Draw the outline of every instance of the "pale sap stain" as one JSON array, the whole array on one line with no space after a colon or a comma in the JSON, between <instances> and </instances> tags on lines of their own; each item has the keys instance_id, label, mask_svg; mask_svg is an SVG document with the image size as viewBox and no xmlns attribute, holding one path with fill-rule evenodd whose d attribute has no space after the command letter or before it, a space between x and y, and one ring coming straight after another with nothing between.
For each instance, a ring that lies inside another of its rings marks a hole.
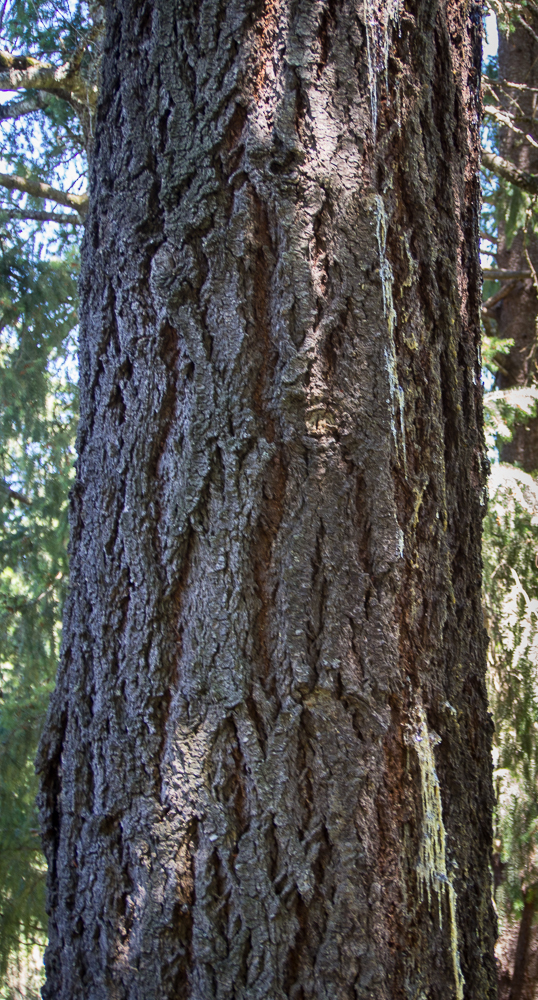
<instances>
[{"instance_id":1,"label":"pale sap stain","mask_svg":"<svg viewBox=\"0 0 538 1000\"><path fill-rule=\"evenodd\" d=\"M406 737L406 742L415 749L419 761L423 818L418 863L416 868L419 885L419 897L421 902L427 894L429 910L431 907L433 892L437 897L440 928L443 924L442 903L445 894L448 904L451 956L454 975L456 1000L464 1000L464 981L460 965L456 911L457 897L446 866L446 834L443 821L440 788L435 766L434 747L442 741L436 734L429 731L423 707L419 704L416 708L415 720Z\"/></svg>"},{"instance_id":2,"label":"pale sap stain","mask_svg":"<svg viewBox=\"0 0 538 1000\"><path fill-rule=\"evenodd\" d=\"M372 0L364 0L364 17L366 28L368 69L372 124L372 130L375 139L377 129L378 107L378 82L379 76L384 76L387 98L389 94L388 67L388 60L391 32L391 27L397 28L399 22L400 8L400 0L385 0L378 9Z\"/></svg>"},{"instance_id":3,"label":"pale sap stain","mask_svg":"<svg viewBox=\"0 0 538 1000\"><path fill-rule=\"evenodd\" d=\"M378 242L384 313L387 319L389 336L389 345L385 352L386 364L389 380L391 411L391 429L397 453L402 461L405 478L407 478L407 461L405 431L405 400L403 388L398 385L398 379L394 331L396 319L393 297L393 286L394 278L392 268L386 256L387 234L389 221L381 195L375 195L374 200L374 209L376 220L376 233ZM380 10L376 9L372 0L364 0L364 14L366 26L368 65L373 134L376 135L378 111L378 76L384 73L387 98L389 93L388 68L388 58L392 29L398 27L400 11L400 0L387 0L381 6ZM399 411L399 424L401 443L401 449L398 443L396 411Z\"/></svg>"},{"instance_id":4,"label":"pale sap stain","mask_svg":"<svg viewBox=\"0 0 538 1000\"><path fill-rule=\"evenodd\" d=\"M405 400L403 388L398 385L398 379L396 353L394 334L396 319L393 297L393 286L394 278L391 265L386 256L387 234L389 221L383 200L380 195L376 194L373 199L380 267L380 276L382 285L383 305L384 314L387 320L389 339L389 343L385 351L386 365L389 381L391 412L391 429L397 454L401 456L405 476L407 479L407 462L405 432ZM399 415L401 449L398 442L397 422L397 411Z\"/></svg>"}]
</instances>

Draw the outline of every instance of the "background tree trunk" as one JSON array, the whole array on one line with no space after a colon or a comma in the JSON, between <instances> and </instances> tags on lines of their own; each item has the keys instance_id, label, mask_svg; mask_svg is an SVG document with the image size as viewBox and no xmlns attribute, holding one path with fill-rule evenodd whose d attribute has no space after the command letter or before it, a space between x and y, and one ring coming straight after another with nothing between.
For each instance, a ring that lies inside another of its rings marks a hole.
<instances>
[{"instance_id":1,"label":"background tree trunk","mask_svg":"<svg viewBox=\"0 0 538 1000\"><path fill-rule=\"evenodd\" d=\"M533 92L538 86L538 17L532 8L526 8L524 14L528 27L516 20L510 32L499 31L499 74L506 111L517 116L515 124L519 132L504 128L501 132L501 151L503 158L512 162L521 170L538 173L538 149L525 138L525 133L535 133L538 92ZM537 370L537 334L538 302L533 277L517 283L511 294L500 302L496 314L499 336L515 340L497 380L500 388L521 387L535 383ZM513 1000L532 1000L538 978L535 968L538 960L538 951L531 931L536 911L535 888L527 891L519 925L506 923L498 942L500 996ZM502 445L501 454L503 461L516 463L527 472L536 472L538 468L538 416L515 424L511 440ZM525 234L523 226L508 246L505 225L501 219L498 261L500 267L516 270L538 269L538 240L531 229ZM517 939L517 946L513 948L510 938ZM527 873L521 872L522 881ZM510 82L519 86L511 88Z\"/></svg>"},{"instance_id":2,"label":"background tree trunk","mask_svg":"<svg viewBox=\"0 0 538 1000\"><path fill-rule=\"evenodd\" d=\"M39 758L44 838L49 862L50 940L45 998L290 999L495 997L489 858L492 797L480 580L480 528L484 482L479 361L478 161L479 9L422 0L406 8L355 2L119 0L109 6L82 281L80 458L72 508L72 591L65 622L63 659Z\"/></svg>"},{"instance_id":3,"label":"background tree trunk","mask_svg":"<svg viewBox=\"0 0 538 1000\"><path fill-rule=\"evenodd\" d=\"M531 887L524 895L524 905L519 927L512 979L510 989L509 1000L521 1000L523 994L528 961L530 951L532 927L536 910L535 888Z\"/></svg>"},{"instance_id":4,"label":"background tree trunk","mask_svg":"<svg viewBox=\"0 0 538 1000\"><path fill-rule=\"evenodd\" d=\"M536 174L538 170L538 149L525 139L525 133L533 131L531 122L536 119L538 93L507 87L507 83L522 84L529 88L538 88L538 15L529 7L525 12L525 18L532 30L516 22L510 32L499 31L499 79L504 85L504 108L516 117L517 133L507 128L502 129L501 151L503 158L513 163L520 169ZM512 293L499 303L496 314L499 337L513 338L514 344L505 360L497 380L500 388L521 387L535 382L537 367L537 331L538 303L533 277L516 284ZM538 416L516 425L511 440L502 446L502 460L517 464L529 473L538 470ZM521 230L517 232L511 243L507 245L505 226L500 222L498 263L500 267L515 270L538 269L538 240L531 230L527 235Z\"/></svg>"}]
</instances>

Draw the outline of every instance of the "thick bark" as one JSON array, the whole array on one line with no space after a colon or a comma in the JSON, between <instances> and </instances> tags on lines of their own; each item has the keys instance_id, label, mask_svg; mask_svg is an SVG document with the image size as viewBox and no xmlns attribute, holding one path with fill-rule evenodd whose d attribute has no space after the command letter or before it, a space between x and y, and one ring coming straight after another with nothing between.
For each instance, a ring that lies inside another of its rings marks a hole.
<instances>
[{"instance_id":1,"label":"thick bark","mask_svg":"<svg viewBox=\"0 0 538 1000\"><path fill-rule=\"evenodd\" d=\"M532 276L518 283L498 305L495 314L498 324L498 334L504 338L513 338L514 343L507 358L503 359L497 381L500 388L522 387L535 381L537 369L537 331L538 301ZM536 117L537 93L506 86L508 82L535 88L538 84L538 43L532 33L520 24L509 33L499 32L499 78L505 84L505 109L513 114L517 100L518 114L527 117L526 129L531 132L537 131L529 125ZM517 463L528 472L538 471L538 417L516 426L511 441L502 446L502 457L504 461ZM535 272L538 267L538 240L531 232L526 236L520 231L508 248L504 231L501 225L499 244L498 263L500 267L514 270L529 269L529 260ZM503 158L515 166L519 172L534 175L538 173L538 149L509 128L503 128L501 146ZM529 6L525 11L525 17L535 31L538 27L538 17Z\"/></svg>"},{"instance_id":2,"label":"thick bark","mask_svg":"<svg viewBox=\"0 0 538 1000\"><path fill-rule=\"evenodd\" d=\"M479 557L484 475L479 361L478 162L479 13L424 0L400 10L343 2L118 0L109 9L82 278L80 455L72 508L72 588L65 621L63 659L39 758L44 839L49 863L50 940L44 997L214 1000L495 997L489 874L491 787Z\"/></svg>"}]
</instances>

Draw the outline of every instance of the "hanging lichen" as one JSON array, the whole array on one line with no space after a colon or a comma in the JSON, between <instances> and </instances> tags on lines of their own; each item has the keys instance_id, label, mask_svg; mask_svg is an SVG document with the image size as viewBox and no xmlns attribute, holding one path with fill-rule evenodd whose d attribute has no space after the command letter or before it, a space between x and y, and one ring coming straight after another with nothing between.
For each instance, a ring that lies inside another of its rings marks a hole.
<instances>
[{"instance_id":1,"label":"hanging lichen","mask_svg":"<svg viewBox=\"0 0 538 1000\"><path fill-rule=\"evenodd\" d=\"M416 870L419 888L419 897L421 901L427 896L428 908L431 909L433 893L437 896L439 923L442 928L443 921L443 898L447 898L451 954L457 1000L463 1000L464 981L459 958L457 920L457 900L455 890L447 872L446 857L446 834L443 821L440 787L435 765L434 747L441 742L437 734L429 731L423 706L419 705L415 711L415 717L406 741L415 749L419 761L422 811L422 825Z\"/></svg>"}]
</instances>

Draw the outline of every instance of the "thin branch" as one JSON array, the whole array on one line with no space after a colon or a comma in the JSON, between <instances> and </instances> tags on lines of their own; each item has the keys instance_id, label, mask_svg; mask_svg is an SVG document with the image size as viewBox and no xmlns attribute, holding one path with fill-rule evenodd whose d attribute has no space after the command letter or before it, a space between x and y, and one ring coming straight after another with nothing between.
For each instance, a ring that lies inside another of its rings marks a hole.
<instances>
[{"instance_id":1,"label":"thin branch","mask_svg":"<svg viewBox=\"0 0 538 1000\"><path fill-rule=\"evenodd\" d=\"M87 33L83 36L81 41L70 58L68 64L70 67L72 72L78 72L80 68L84 55L90 43L96 39L103 30L103 26L99 23L95 23Z\"/></svg>"},{"instance_id":2,"label":"thin branch","mask_svg":"<svg viewBox=\"0 0 538 1000\"><path fill-rule=\"evenodd\" d=\"M33 57L25 55L14 55L6 50L0 48L0 69L4 69L26 70L31 67L40 66L52 68L49 64L43 62Z\"/></svg>"},{"instance_id":3,"label":"thin branch","mask_svg":"<svg viewBox=\"0 0 538 1000\"><path fill-rule=\"evenodd\" d=\"M77 225L84 225L83 221L78 214L70 214L58 212L53 212L12 209L3 209L0 205L0 221L7 220L24 220L44 222L67 223Z\"/></svg>"},{"instance_id":4,"label":"thin branch","mask_svg":"<svg viewBox=\"0 0 538 1000\"><path fill-rule=\"evenodd\" d=\"M28 506L32 506L32 501L24 495L12 489L8 485L5 481L1 480L0 484L4 491L8 494L10 498L15 500Z\"/></svg>"},{"instance_id":5,"label":"thin branch","mask_svg":"<svg viewBox=\"0 0 538 1000\"><path fill-rule=\"evenodd\" d=\"M497 104L502 106L503 102L503 99L508 101L512 107L516 109L520 117L523 117L523 112L518 100L514 94L509 92L507 88L501 89L500 93L494 88L493 84L490 80L489 82L484 82L483 86L484 92L492 96ZM498 86L503 86L497 81L495 81ZM489 107L489 105L485 105L485 107Z\"/></svg>"},{"instance_id":6,"label":"thin branch","mask_svg":"<svg viewBox=\"0 0 538 1000\"><path fill-rule=\"evenodd\" d=\"M498 176L512 183L516 186L530 194L538 194L538 175L527 172L519 169L512 163L489 151L482 148L482 164L492 171Z\"/></svg>"},{"instance_id":7,"label":"thin branch","mask_svg":"<svg viewBox=\"0 0 538 1000\"><path fill-rule=\"evenodd\" d=\"M88 84L77 70L74 70L70 62L59 67L24 56L14 57L0 50L0 64L7 67L4 71L0 71L0 91L37 90L63 95L72 95L87 105L94 106L97 100L97 87Z\"/></svg>"},{"instance_id":8,"label":"thin branch","mask_svg":"<svg viewBox=\"0 0 538 1000\"><path fill-rule=\"evenodd\" d=\"M510 281L517 278L519 280L531 277L531 270L512 270L497 268L483 268L482 273L484 278L491 280Z\"/></svg>"},{"instance_id":9,"label":"thin branch","mask_svg":"<svg viewBox=\"0 0 538 1000\"><path fill-rule=\"evenodd\" d=\"M527 30L535 41L538 42L538 36L533 29L523 17L520 13L518 19L518 20Z\"/></svg>"},{"instance_id":10,"label":"thin branch","mask_svg":"<svg viewBox=\"0 0 538 1000\"><path fill-rule=\"evenodd\" d=\"M46 108L49 103L50 99L45 93L37 93L23 98L23 99L8 102L0 106L0 121L18 118L24 115Z\"/></svg>"},{"instance_id":11,"label":"thin branch","mask_svg":"<svg viewBox=\"0 0 538 1000\"><path fill-rule=\"evenodd\" d=\"M508 81L505 80L501 81L496 80L495 83L499 86L506 88L512 88L527 91L531 93L538 93L538 88L525 84Z\"/></svg>"},{"instance_id":12,"label":"thin branch","mask_svg":"<svg viewBox=\"0 0 538 1000\"><path fill-rule=\"evenodd\" d=\"M514 125L515 117L509 113L493 105L485 105L483 110L484 116L489 116L515 133L524 136L529 143L536 148L538 148L538 143L534 140L530 134L526 134L523 130Z\"/></svg>"},{"instance_id":13,"label":"thin branch","mask_svg":"<svg viewBox=\"0 0 538 1000\"><path fill-rule=\"evenodd\" d=\"M532 94L538 94L538 87L532 87L527 83L515 83L511 80L491 80L486 76L484 82L490 86L494 83L498 87L512 87L516 90L528 90Z\"/></svg>"},{"instance_id":14,"label":"thin branch","mask_svg":"<svg viewBox=\"0 0 538 1000\"><path fill-rule=\"evenodd\" d=\"M520 283L520 279L514 279L504 284L501 289L482 303L482 312L483 314L494 308L497 304L512 293Z\"/></svg>"},{"instance_id":15,"label":"thin branch","mask_svg":"<svg viewBox=\"0 0 538 1000\"><path fill-rule=\"evenodd\" d=\"M532 262L527 248L525 248L525 257L531 273L535 290L538 290L538 276L535 268Z\"/></svg>"},{"instance_id":16,"label":"thin branch","mask_svg":"<svg viewBox=\"0 0 538 1000\"><path fill-rule=\"evenodd\" d=\"M0 174L0 185L10 190L16 190L34 197L43 198L74 209L82 216L86 215L88 203L88 197L87 193L80 195L70 194L52 187L48 184L14 175Z\"/></svg>"}]
</instances>

